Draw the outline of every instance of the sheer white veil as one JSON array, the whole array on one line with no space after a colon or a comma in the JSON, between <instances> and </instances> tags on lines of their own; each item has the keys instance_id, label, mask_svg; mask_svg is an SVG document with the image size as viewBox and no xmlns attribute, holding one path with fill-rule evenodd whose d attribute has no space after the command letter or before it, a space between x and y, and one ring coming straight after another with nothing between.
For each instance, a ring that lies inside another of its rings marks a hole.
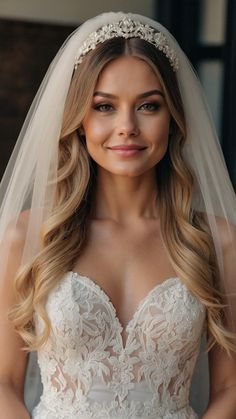
<instances>
[{"instance_id":1,"label":"sheer white veil","mask_svg":"<svg viewBox=\"0 0 236 419\"><path fill-rule=\"evenodd\" d=\"M100 15L87 21L71 34L65 42L52 62L48 70L30 109L3 177L0 188L0 241L4 240L4 234L9 223L16 224L20 213L26 209L31 209L29 219L27 237L23 254L22 263L28 262L38 252L40 245L38 233L43 222L50 213L56 185L49 182L56 177L58 159L58 144L62 121L64 106L74 67L75 58L79 48L90 34L105 24L118 21L124 17L124 13L118 13L108 12ZM179 85L187 123L187 139L184 148L185 156L195 175L197 181L194 196L193 207L205 213L208 219L214 241L223 286L228 295L236 290L236 240L235 236L236 214L236 198L226 168L224 160L201 86L188 59L172 35L159 23L143 16L129 13L125 15L135 20L151 26L165 35L171 48L175 51L179 61L179 68L176 73ZM219 219L223 222L224 230L230 238L230 245L232 249L230 264L230 269L225 267L222 246L221 234L222 222L219 227ZM229 299L233 327L235 328L236 315L233 300ZM1 271L4 272L8 256L7 251L0 257Z\"/></svg>"}]
</instances>

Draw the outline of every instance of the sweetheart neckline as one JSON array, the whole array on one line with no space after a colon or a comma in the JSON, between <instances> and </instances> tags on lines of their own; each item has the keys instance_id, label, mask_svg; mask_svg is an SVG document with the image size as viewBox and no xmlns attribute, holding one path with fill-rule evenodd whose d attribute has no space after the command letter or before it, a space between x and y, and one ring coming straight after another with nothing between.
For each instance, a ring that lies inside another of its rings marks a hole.
<instances>
[{"instance_id":1,"label":"sweetheart neckline","mask_svg":"<svg viewBox=\"0 0 236 419\"><path fill-rule=\"evenodd\" d=\"M185 284L181 281L179 277L175 276L166 278L162 282L158 283L153 287L150 290L139 302L134 312L129 320L126 325L122 324L117 314L117 311L112 301L108 295L105 291L96 281L89 277L78 272L72 271L68 271L66 275L70 275L70 278L75 278L76 282L79 279L87 281L88 284L100 294L106 302L111 310L116 321L119 327L119 337L120 335L122 349L125 350L129 339L129 331L132 327L144 306L149 300L151 296L157 292L161 292L162 289L166 287L170 284L174 285L175 284L180 284L185 287ZM127 332L127 338L124 344L124 339L121 332Z\"/></svg>"}]
</instances>

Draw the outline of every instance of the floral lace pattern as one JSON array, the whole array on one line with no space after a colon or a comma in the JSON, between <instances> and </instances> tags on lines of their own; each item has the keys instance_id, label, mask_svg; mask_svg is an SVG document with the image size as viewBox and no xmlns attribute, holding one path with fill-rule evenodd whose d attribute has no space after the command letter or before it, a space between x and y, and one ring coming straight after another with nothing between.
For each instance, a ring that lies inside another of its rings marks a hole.
<instances>
[{"instance_id":1,"label":"floral lace pattern","mask_svg":"<svg viewBox=\"0 0 236 419\"><path fill-rule=\"evenodd\" d=\"M101 287L88 277L70 271L63 278L58 285L49 295L46 307L53 326L53 330L47 344L37 352L43 387L43 393L40 401L32 413L32 419L117 418L190 419L197 418L188 401L190 387L194 368L200 347L200 342L205 319L205 308L188 290L179 278L170 278L155 286L140 303L134 315L125 328L122 327L112 303ZM36 331L40 331L43 325L41 318L35 313ZM123 342L122 332L126 331L127 341Z\"/></svg>"}]
</instances>

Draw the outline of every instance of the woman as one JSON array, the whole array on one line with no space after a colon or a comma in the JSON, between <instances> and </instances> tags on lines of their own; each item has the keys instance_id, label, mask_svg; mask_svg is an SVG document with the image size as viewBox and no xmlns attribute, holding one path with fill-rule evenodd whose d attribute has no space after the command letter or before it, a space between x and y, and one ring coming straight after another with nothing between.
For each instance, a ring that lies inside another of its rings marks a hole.
<instances>
[{"instance_id":1,"label":"woman","mask_svg":"<svg viewBox=\"0 0 236 419\"><path fill-rule=\"evenodd\" d=\"M189 389L202 335L207 330L211 380L210 401L203 419L230 419L235 417L236 353L234 300L235 276L235 198L217 145L198 82L186 58L176 42L161 25L142 16L119 13L107 13L87 22L71 36L54 61L34 103L2 184L4 191L1 220L1 256L2 276L1 309L1 410L6 418L29 418L23 400L23 385L28 351L37 350L44 389L41 399L32 414L33 419L112 418L197 418L188 401Z\"/></svg>"}]
</instances>

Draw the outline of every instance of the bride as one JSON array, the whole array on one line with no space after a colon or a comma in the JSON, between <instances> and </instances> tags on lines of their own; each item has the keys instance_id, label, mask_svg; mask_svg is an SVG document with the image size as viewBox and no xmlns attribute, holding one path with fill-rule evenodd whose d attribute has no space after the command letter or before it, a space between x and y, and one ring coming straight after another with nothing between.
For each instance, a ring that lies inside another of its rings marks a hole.
<instances>
[{"instance_id":1,"label":"bride","mask_svg":"<svg viewBox=\"0 0 236 419\"><path fill-rule=\"evenodd\" d=\"M233 419L236 414L235 254L236 201L198 81L185 55L171 35L160 24L140 15L117 13L106 13L88 21L72 34L53 61L31 108L1 184L0 253L2 279L0 298L1 320L0 383L0 406L4 419L26 419L30 417L24 403L23 392L28 353L37 350L43 388L43 393L32 413L33 419L112 418L192 419L198 417L189 403L189 391L202 336L207 333L210 381L210 400L203 419Z\"/></svg>"}]
</instances>

